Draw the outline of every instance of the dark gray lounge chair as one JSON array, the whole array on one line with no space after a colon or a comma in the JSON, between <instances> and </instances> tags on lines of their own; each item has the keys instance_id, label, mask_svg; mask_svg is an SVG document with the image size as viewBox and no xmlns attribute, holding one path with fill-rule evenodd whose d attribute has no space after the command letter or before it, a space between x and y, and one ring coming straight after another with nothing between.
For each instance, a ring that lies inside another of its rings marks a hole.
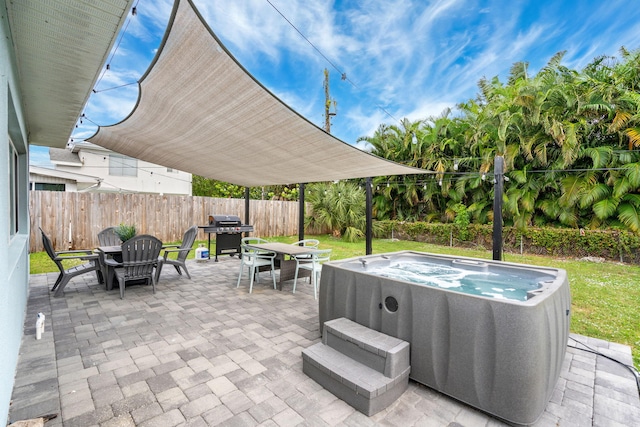
<instances>
[{"instance_id":1,"label":"dark gray lounge chair","mask_svg":"<svg viewBox=\"0 0 640 427\"><path fill-rule=\"evenodd\" d=\"M94 254L92 250L82 250L62 251L56 252L51 241L44 231L40 228L43 244L46 252L59 269L60 273L51 291L55 291L54 296L59 297L63 295L64 289L70 280L75 277L93 271L98 272L97 261L98 263L98 255ZM65 270L62 260L79 260L89 261L83 264L74 266ZM101 278L98 275L98 280Z\"/></svg>"},{"instance_id":2,"label":"dark gray lounge chair","mask_svg":"<svg viewBox=\"0 0 640 427\"><path fill-rule=\"evenodd\" d=\"M133 281L144 281L148 284L151 283L154 294L156 281L154 271L162 246L162 242L154 236L146 235L139 235L128 240L121 245L122 249L122 264L112 259L108 259L104 262L111 267L108 272L113 272L119 284L121 298L124 298L124 292L127 283ZM113 280L110 276L107 280Z\"/></svg>"},{"instance_id":3,"label":"dark gray lounge chair","mask_svg":"<svg viewBox=\"0 0 640 427\"><path fill-rule=\"evenodd\" d=\"M120 237L115 233L116 227L107 227L98 233L99 246L118 246L122 244Z\"/></svg>"},{"instance_id":4,"label":"dark gray lounge chair","mask_svg":"<svg viewBox=\"0 0 640 427\"><path fill-rule=\"evenodd\" d=\"M115 231L117 227L108 227L99 232L98 235L99 246L119 246L123 243L120 238ZM108 274L107 267L105 261L105 255L103 252L99 252L99 269L100 273L101 283L104 282L108 289L110 288L106 282ZM115 259L116 261L121 262L122 260L121 256L118 255Z\"/></svg>"},{"instance_id":5,"label":"dark gray lounge chair","mask_svg":"<svg viewBox=\"0 0 640 427\"><path fill-rule=\"evenodd\" d=\"M182 275L180 268L184 269L186 276L191 279L190 275L186 266L186 258L191 250L197 234L197 226L191 226L184 234L181 245L166 245L163 247L164 255L158 258L158 263L156 273L156 282L158 282L161 271L164 264L173 265L178 273L178 274ZM177 253L177 258L173 259L168 257L172 253Z\"/></svg>"}]
</instances>

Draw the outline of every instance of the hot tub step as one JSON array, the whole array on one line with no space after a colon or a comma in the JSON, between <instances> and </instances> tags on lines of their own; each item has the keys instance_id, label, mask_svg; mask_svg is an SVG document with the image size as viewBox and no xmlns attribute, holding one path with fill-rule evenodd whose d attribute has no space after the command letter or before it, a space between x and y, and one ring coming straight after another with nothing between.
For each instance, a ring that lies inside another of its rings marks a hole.
<instances>
[{"instance_id":1,"label":"hot tub step","mask_svg":"<svg viewBox=\"0 0 640 427\"><path fill-rule=\"evenodd\" d=\"M379 372L322 343L318 343L302 351L303 361L303 372L338 397L368 416L375 414L393 403L407 389L410 370L409 366L398 376L390 378Z\"/></svg>"},{"instance_id":2,"label":"hot tub step","mask_svg":"<svg viewBox=\"0 0 640 427\"><path fill-rule=\"evenodd\" d=\"M368 416L372 415L387 407L399 397L407 388L410 371L410 346L407 342L371 329L345 318L340 318L325 322L323 332L323 341L303 350L303 371L332 393Z\"/></svg>"},{"instance_id":3,"label":"hot tub step","mask_svg":"<svg viewBox=\"0 0 640 427\"><path fill-rule=\"evenodd\" d=\"M364 326L345 318L338 318L324 323L323 342L324 344L379 372L390 378L396 377L405 371L410 365L410 347L409 343L398 338L387 335Z\"/></svg>"}]
</instances>

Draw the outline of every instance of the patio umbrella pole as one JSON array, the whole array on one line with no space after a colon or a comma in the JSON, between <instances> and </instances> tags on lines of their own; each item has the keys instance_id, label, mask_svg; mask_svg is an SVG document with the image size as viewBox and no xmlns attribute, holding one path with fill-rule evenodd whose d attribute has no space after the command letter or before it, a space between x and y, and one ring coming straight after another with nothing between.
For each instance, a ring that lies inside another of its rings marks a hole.
<instances>
[{"instance_id":1,"label":"patio umbrella pole","mask_svg":"<svg viewBox=\"0 0 640 427\"><path fill-rule=\"evenodd\" d=\"M250 222L249 215L250 195L250 187L245 187L245 195L244 193L245 199L245 224L249 224ZM245 232L245 237L249 237L249 232Z\"/></svg>"},{"instance_id":2,"label":"patio umbrella pole","mask_svg":"<svg viewBox=\"0 0 640 427\"><path fill-rule=\"evenodd\" d=\"M502 212L504 180L504 158L501 156L496 156L494 162L494 195L493 212L494 216L493 221L493 260L501 261L502 259L503 246L502 233L503 221Z\"/></svg>"},{"instance_id":3,"label":"patio umbrella pole","mask_svg":"<svg viewBox=\"0 0 640 427\"><path fill-rule=\"evenodd\" d=\"M305 207L305 183L299 183L299 219L298 240L300 241L304 240L304 229Z\"/></svg>"},{"instance_id":4,"label":"patio umbrella pole","mask_svg":"<svg viewBox=\"0 0 640 427\"><path fill-rule=\"evenodd\" d=\"M372 254L372 178L368 177L365 182L366 190L366 247L366 255Z\"/></svg>"}]
</instances>

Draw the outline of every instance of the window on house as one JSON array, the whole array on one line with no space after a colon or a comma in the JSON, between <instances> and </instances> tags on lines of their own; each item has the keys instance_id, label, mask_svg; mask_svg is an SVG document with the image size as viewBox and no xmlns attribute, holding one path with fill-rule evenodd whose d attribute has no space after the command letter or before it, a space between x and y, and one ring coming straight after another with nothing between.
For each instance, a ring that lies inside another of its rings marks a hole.
<instances>
[{"instance_id":1,"label":"window on house","mask_svg":"<svg viewBox=\"0 0 640 427\"><path fill-rule=\"evenodd\" d=\"M137 176L137 159L122 155L118 154L109 154L109 175L116 176Z\"/></svg>"},{"instance_id":2,"label":"window on house","mask_svg":"<svg viewBox=\"0 0 640 427\"><path fill-rule=\"evenodd\" d=\"M60 191L64 192L65 190L65 184L43 183L35 183L34 189L36 190L51 191Z\"/></svg>"},{"instance_id":3,"label":"window on house","mask_svg":"<svg viewBox=\"0 0 640 427\"><path fill-rule=\"evenodd\" d=\"M14 236L18 232L19 220L18 214L19 206L18 196L19 170L18 153L10 137L8 138L9 144L9 151L10 187L9 191L10 205L9 209L10 211L10 236Z\"/></svg>"}]
</instances>

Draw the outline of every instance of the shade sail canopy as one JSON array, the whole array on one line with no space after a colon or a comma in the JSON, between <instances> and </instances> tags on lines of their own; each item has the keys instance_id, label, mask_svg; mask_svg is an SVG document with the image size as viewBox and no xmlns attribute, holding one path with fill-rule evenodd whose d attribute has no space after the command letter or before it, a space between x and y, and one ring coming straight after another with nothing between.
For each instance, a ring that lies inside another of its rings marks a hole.
<instances>
[{"instance_id":1,"label":"shade sail canopy","mask_svg":"<svg viewBox=\"0 0 640 427\"><path fill-rule=\"evenodd\" d=\"M316 182L376 176L414 174L428 172L388 161L357 149L337 139L296 113L255 80L230 54L211 30L189 0L176 0L163 42L153 62L139 83L139 100L132 113L123 121L113 126L101 127L88 141L122 154L206 177L250 187L255 186Z\"/></svg>"}]
</instances>

